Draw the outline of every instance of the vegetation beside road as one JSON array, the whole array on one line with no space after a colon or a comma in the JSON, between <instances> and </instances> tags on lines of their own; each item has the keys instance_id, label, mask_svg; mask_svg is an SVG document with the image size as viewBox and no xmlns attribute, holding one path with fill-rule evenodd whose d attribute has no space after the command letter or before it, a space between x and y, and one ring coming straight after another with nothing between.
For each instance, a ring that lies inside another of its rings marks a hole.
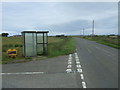
<instances>
[{"instance_id":1,"label":"vegetation beside road","mask_svg":"<svg viewBox=\"0 0 120 90\"><path fill-rule=\"evenodd\" d=\"M16 59L17 60L24 59L24 57L22 57L22 37L2 37L2 63L5 63L15 60L15 59L11 58L8 57L7 52L8 49L16 49L18 54L16 58Z\"/></svg>"},{"instance_id":2,"label":"vegetation beside road","mask_svg":"<svg viewBox=\"0 0 120 90\"><path fill-rule=\"evenodd\" d=\"M23 62L20 60L24 60L24 62L26 61L30 61L34 59L30 57L31 58L26 58L22 56L22 37L2 37L2 62L3 64L11 62ZM43 56L47 58L52 57L63 55L64 55L74 52L75 48L75 46L74 39L71 37L49 37L48 40L48 54L47 56ZM8 49L16 49L18 52L18 54L16 58L15 59L11 58L8 57L7 52ZM42 59L44 58L42 57L38 57Z\"/></svg>"},{"instance_id":3,"label":"vegetation beside road","mask_svg":"<svg viewBox=\"0 0 120 90\"><path fill-rule=\"evenodd\" d=\"M102 44L115 48L120 49L120 44L119 40L120 42L120 37L116 36L117 35L112 36L108 35L98 35L94 36L81 36L80 38L88 39L89 40L96 41L98 43Z\"/></svg>"},{"instance_id":4,"label":"vegetation beside road","mask_svg":"<svg viewBox=\"0 0 120 90\"><path fill-rule=\"evenodd\" d=\"M71 37L57 37L55 38L61 40L57 42L53 42L49 43L48 48L48 57L60 56L61 55L66 55L70 53L73 53L75 49L75 42L73 38Z\"/></svg>"}]
</instances>

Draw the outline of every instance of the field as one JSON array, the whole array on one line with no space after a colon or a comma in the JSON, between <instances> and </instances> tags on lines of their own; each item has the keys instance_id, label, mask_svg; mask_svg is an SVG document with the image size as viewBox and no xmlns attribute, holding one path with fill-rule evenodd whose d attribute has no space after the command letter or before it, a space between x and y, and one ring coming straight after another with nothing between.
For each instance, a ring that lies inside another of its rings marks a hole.
<instances>
[{"instance_id":1,"label":"field","mask_svg":"<svg viewBox=\"0 0 120 90\"><path fill-rule=\"evenodd\" d=\"M98 35L100 36L92 36L94 37L90 36L81 36L80 38L88 39L89 40L96 41L98 43L102 44L115 48L120 49L120 44L119 40L120 42L120 37L116 36L102 35Z\"/></svg>"},{"instance_id":2,"label":"field","mask_svg":"<svg viewBox=\"0 0 120 90\"><path fill-rule=\"evenodd\" d=\"M3 64L15 61L16 63L16 61L18 62L24 59L26 59L23 61L28 61L33 59L31 58L27 58L23 57L22 52L22 37L2 37L2 62ZM48 40L48 54L47 56L43 56L39 57L39 59L44 57L48 58L57 56L64 55L74 52L75 48L75 46L74 39L70 37L49 37ZM17 49L18 53L17 57L15 59L11 58L8 57L7 53L6 53L8 49Z\"/></svg>"}]
</instances>

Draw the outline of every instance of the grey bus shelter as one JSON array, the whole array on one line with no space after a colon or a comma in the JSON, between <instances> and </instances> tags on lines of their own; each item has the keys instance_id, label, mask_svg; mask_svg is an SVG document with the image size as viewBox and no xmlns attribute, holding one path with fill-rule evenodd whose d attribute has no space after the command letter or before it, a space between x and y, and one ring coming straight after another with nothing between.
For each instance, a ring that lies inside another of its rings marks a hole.
<instances>
[{"instance_id":1,"label":"grey bus shelter","mask_svg":"<svg viewBox=\"0 0 120 90\"><path fill-rule=\"evenodd\" d=\"M47 54L48 42L48 31L23 31L22 33L21 31L23 38L23 56L28 57L34 56L43 55Z\"/></svg>"}]
</instances>

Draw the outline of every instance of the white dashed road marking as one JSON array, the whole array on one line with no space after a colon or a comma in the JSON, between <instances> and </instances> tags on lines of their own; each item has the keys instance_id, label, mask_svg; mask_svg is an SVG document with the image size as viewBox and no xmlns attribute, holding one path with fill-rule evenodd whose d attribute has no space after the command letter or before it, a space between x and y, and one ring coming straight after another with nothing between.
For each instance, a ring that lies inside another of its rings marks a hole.
<instances>
[{"instance_id":1,"label":"white dashed road marking","mask_svg":"<svg viewBox=\"0 0 120 90\"><path fill-rule=\"evenodd\" d=\"M78 69L76 70L80 73L82 73L82 69Z\"/></svg>"},{"instance_id":2,"label":"white dashed road marking","mask_svg":"<svg viewBox=\"0 0 120 90\"><path fill-rule=\"evenodd\" d=\"M72 54L69 54L68 64L66 72L69 73L73 72L72 71Z\"/></svg>"},{"instance_id":3,"label":"white dashed road marking","mask_svg":"<svg viewBox=\"0 0 120 90\"><path fill-rule=\"evenodd\" d=\"M66 70L67 72L68 73L72 72L72 69L68 69Z\"/></svg>"},{"instance_id":4,"label":"white dashed road marking","mask_svg":"<svg viewBox=\"0 0 120 90\"><path fill-rule=\"evenodd\" d=\"M32 74L44 74L44 72L20 72L18 73L0 73L3 75L16 75L16 74L20 75L21 73L21 75Z\"/></svg>"},{"instance_id":5,"label":"white dashed road marking","mask_svg":"<svg viewBox=\"0 0 120 90\"><path fill-rule=\"evenodd\" d=\"M76 61L76 64L80 64L79 60L77 63Z\"/></svg>"},{"instance_id":6,"label":"white dashed road marking","mask_svg":"<svg viewBox=\"0 0 120 90\"><path fill-rule=\"evenodd\" d=\"M83 78L84 80L84 78L83 74L80 74L82 80Z\"/></svg>"},{"instance_id":7,"label":"white dashed road marking","mask_svg":"<svg viewBox=\"0 0 120 90\"><path fill-rule=\"evenodd\" d=\"M67 68L72 68L72 65L68 65Z\"/></svg>"},{"instance_id":8,"label":"white dashed road marking","mask_svg":"<svg viewBox=\"0 0 120 90\"><path fill-rule=\"evenodd\" d=\"M69 57L73 56L71 55L73 54L69 54Z\"/></svg>"},{"instance_id":9,"label":"white dashed road marking","mask_svg":"<svg viewBox=\"0 0 120 90\"><path fill-rule=\"evenodd\" d=\"M68 62L68 64L72 64L72 62Z\"/></svg>"},{"instance_id":10,"label":"white dashed road marking","mask_svg":"<svg viewBox=\"0 0 120 90\"><path fill-rule=\"evenodd\" d=\"M77 68L81 68L81 65L76 65Z\"/></svg>"},{"instance_id":11,"label":"white dashed road marking","mask_svg":"<svg viewBox=\"0 0 120 90\"><path fill-rule=\"evenodd\" d=\"M78 59L80 57L76 56L75 58Z\"/></svg>"},{"instance_id":12,"label":"white dashed road marking","mask_svg":"<svg viewBox=\"0 0 120 90\"><path fill-rule=\"evenodd\" d=\"M86 85L85 81L84 83L83 81L82 84L83 88L87 88Z\"/></svg>"},{"instance_id":13,"label":"white dashed road marking","mask_svg":"<svg viewBox=\"0 0 120 90\"><path fill-rule=\"evenodd\" d=\"M80 75L82 82L82 86L83 88L87 88L86 83L84 80L84 77L82 67L80 64L80 61L77 53L73 53L75 54L75 59L76 63L77 71ZM72 54L69 54L68 64L66 72L69 73L73 72L73 73L77 72L75 71L76 70L72 71ZM76 50L77 52L77 49Z\"/></svg>"},{"instance_id":14,"label":"white dashed road marking","mask_svg":"<svg viewBox=\"0 0 120 90\"><path fill-rule=\"evenodd\" d=\"M87 88L86 84L84 80L84 77L82 67L80 64L79 58L77 53L75 53L75 57L76 61L77 72L81 74L80 75L82 82L82 86L83 88Z\"/></svg>"}]
</instances>

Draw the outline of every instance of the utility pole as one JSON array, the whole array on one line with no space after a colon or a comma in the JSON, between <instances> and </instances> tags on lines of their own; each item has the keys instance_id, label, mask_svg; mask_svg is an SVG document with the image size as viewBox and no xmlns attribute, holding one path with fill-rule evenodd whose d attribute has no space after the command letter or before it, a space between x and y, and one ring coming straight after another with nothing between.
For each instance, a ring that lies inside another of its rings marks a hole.
<instances>
[{"instance_id":1,"label":"utility pole","mask_svg":"<svg viewBox=\"0 0 120 90\"><path fill-rule=\"evenodd\" d=\"M94 35L94 19L93 22L92 31L92 35Z\"/></svg>"},{"instance_id":2,"label":"utility pole","mask_svg":"<svg viewBox=\"0 0 120 90\"><path fill-rule=\"evenodd\" d=\"M83 27L83 37L84 35L84 31L85 29Z\"/></svg>"},{"instance_id":3,"label":"utility pole","mask_svg":"<svg viewBox=\"0 0 120 90\"><path fill-rule=\"evenodd\" d=\"M80 29L80 36L82 36L82 33Z\"/></svg>"}]
</instances>

